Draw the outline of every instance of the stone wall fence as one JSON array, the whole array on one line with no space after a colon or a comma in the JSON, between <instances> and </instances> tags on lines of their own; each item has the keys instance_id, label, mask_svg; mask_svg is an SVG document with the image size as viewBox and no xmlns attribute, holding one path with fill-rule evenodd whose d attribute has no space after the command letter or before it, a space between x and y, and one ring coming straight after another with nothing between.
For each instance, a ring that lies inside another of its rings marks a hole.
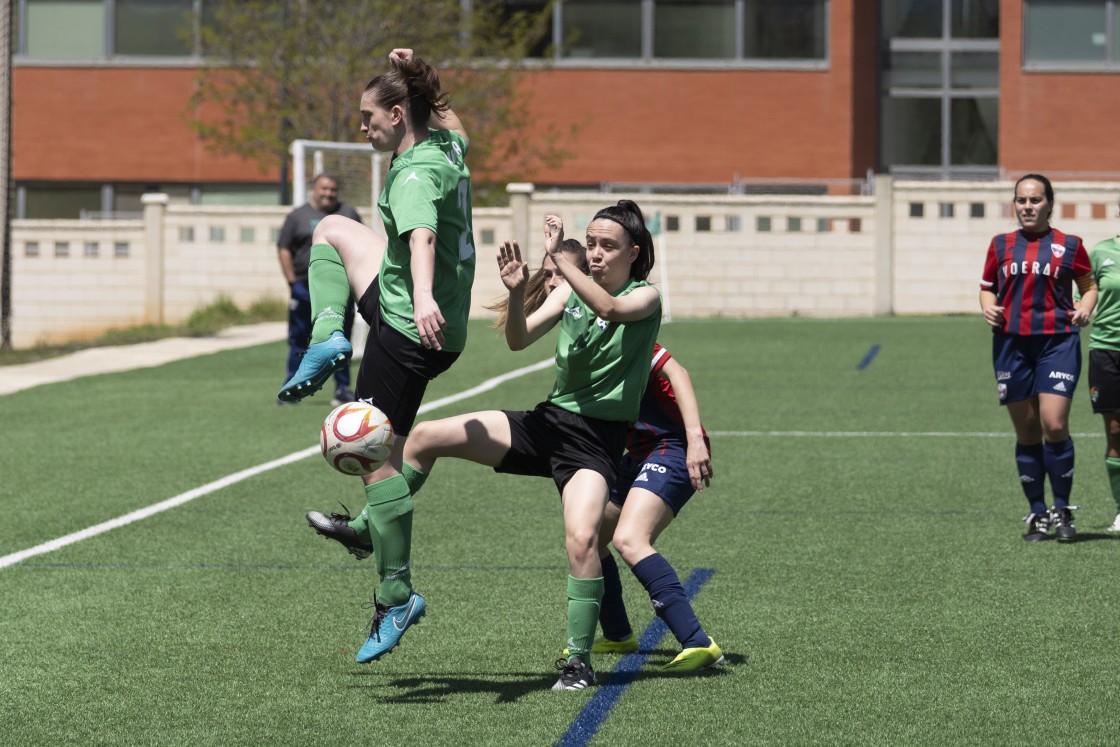
<instances>
[{"instance_id":1,"label":"stone wall fence","mask_svg":"<svg viewBox=\"0 0 1120 747\"><path fill-rule=\"evenodd\" d=\"M484 306L505 295L494 260L500 240L516 238L534 268L543 256L544 215L556 212L564 221L568 235L581 239L595 211L624 197L640 204L655 234L657 261L650 279L663 290L667 317L765 317L797 315L827 317L976 313L979 276L990 237L1016 228L1011 206L1012 182L899 181L878 175L867 195L710 195L539 192L527 184L509 184L510 207L475 209L473 221L477 260L473 315L493 316ZM177 324L201 307L225 296L243 307L263 298L286 299L287 289L279 271L275 244L287 207L204 206L171 204L165 194L145 194L141 220L15 220L11 232L12 345L19 348L91 337L110 329L140 324ZM1082 237L1088 246L1120 232L1117 210L1120 182L1057 182L1054 226Z\"/></svg>"}]
</instances>

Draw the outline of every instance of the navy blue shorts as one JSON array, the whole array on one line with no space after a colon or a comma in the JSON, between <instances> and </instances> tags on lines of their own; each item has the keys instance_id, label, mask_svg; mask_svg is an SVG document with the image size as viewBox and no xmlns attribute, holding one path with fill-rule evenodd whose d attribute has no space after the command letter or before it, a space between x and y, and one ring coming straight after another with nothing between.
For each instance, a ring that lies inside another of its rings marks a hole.
<instances>
[{"instance_id":1,"label":"navy blue shorts","mask_svg":"<svg viewBox=\"0 0 1120 747\"><path fill-rule=\"evenodd\" d=\"M695 492L688 472L686 450L683 444L671 444L660 450L647 455L627 453L622 459L619 470L619 477L612 490L610 502L623 507L627 495L632 487L642 488L655 494L668 505L676 516Z\"/></svg>"},{"instance_id":2,"label":"navy blue shorts","mask_svg":"<svg viewBox=\"0 0 1120 747\"><path fill-rule=\"evenodd\" d=\"M1081 373L1081 354L1079 333L1047 335L1015 335L998 332L993 332L993 360L1000 405L1025 400L1041 393L1052 394L1072 398Z\"/></svg>"}]
</instances>

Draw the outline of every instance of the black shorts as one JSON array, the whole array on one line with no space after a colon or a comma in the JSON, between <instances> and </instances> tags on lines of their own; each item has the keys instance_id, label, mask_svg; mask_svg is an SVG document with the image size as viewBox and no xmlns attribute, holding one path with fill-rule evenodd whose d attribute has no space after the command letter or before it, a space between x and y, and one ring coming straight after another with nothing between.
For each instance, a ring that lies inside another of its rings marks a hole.
<instances>
[{"instance_id":1,"label":"black shorts","mask_svg":"<svg viewBox=\"0 0 1120 747\"><path fill-rule=\"evenodd\" d=\"M379 304L380 290L377 277L358 301L358 311L370 326L357 378L355 394L358 399L367 400L386 414L397 435L407 436L415 420L429 381L445 371L458 359L459 353L426 349L386 323L381 316Z\"/></svg>"},{"instance_id":2,"label":"black shorts","mask_svg":"<svg viewBox=\"0 0 1120 747\"><path fill-rule=\"evenodd\" d=\"M1091 404L1094 413L1120 413L1120 351L1097 349L1092 349L1089 353L1089 370L1088 377Z\"/></svg>"},{"instance_id":3,"label":"black shorts","mask_svg":"<svg viewBox=\"0 0 1120 747\"><path fill-rule=\"evenodd\" d=\"M601 420L576 414L546 402L529 411L504 411L509 421L511 430L511 448L494 471L504 473L546 477L551 476L561 493L569 479L580 469L590 469L605 477L608 487L616 483L619 460L622 455L629 426L626 422Z\"/></svg>"}]
</instances>

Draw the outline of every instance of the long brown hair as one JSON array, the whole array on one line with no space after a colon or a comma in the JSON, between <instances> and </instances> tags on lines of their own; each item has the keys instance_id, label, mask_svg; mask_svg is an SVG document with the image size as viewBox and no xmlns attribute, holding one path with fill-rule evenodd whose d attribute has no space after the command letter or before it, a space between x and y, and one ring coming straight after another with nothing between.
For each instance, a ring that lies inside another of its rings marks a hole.
<instances>
[{"instance_id":1,"label":"long brown hair","mask_svg":"<svg viewBox=\"0 0 1120 747\"><path fill-rule=\"evenodd\" d=\"M542 305L549 294L544 273L544 262L527 281L524 306L526 316L530 315ZM566 239L561 243L560 251L566 254L573 263L585 274L589 272L589 268L586 257L586 248L577 239ZM489 310L498 311L499 315L492 326L499 330L504 330L508 314L508 296L491 304L484 307Z\"/></svg>"}]
</instances>

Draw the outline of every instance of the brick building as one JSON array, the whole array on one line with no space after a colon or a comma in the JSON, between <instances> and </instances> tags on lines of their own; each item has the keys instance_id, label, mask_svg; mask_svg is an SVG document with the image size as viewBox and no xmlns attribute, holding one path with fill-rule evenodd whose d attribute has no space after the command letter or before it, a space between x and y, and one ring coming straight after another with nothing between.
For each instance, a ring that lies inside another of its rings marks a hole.
<instances>
[{"instance_id":1,"label":"brick building","mask_svg":"<svg viewBox=\"0 0 1120 747\"><path fill-rule=\"evenodd\" d=\"M882 171L904 176L988 178L1032 170L1063 176L1116 178L1120 173L1120 151L1113 146L1120 114L1120 0L677 0L561 0L553 8L553 40L564 41L550 70L525 69L521 84L566 105L548 114L561 131L579 124L571 159L546 173L524 175L529 182L557 188L634 184L688 185L738 192L791 183L810 191ZM279 173L261 173L254 164L210 154L189 130L185 118L198 58L175 30L191 10L203 8L206 0L12 0L16 10L13 70L13 162L17 217L77 217L80 211L136 211L143 191L162 190L176 201L206 204L277 203ZM510 0L510 6L541 7L544 0Z\"/></svg>"}]
</instances>

